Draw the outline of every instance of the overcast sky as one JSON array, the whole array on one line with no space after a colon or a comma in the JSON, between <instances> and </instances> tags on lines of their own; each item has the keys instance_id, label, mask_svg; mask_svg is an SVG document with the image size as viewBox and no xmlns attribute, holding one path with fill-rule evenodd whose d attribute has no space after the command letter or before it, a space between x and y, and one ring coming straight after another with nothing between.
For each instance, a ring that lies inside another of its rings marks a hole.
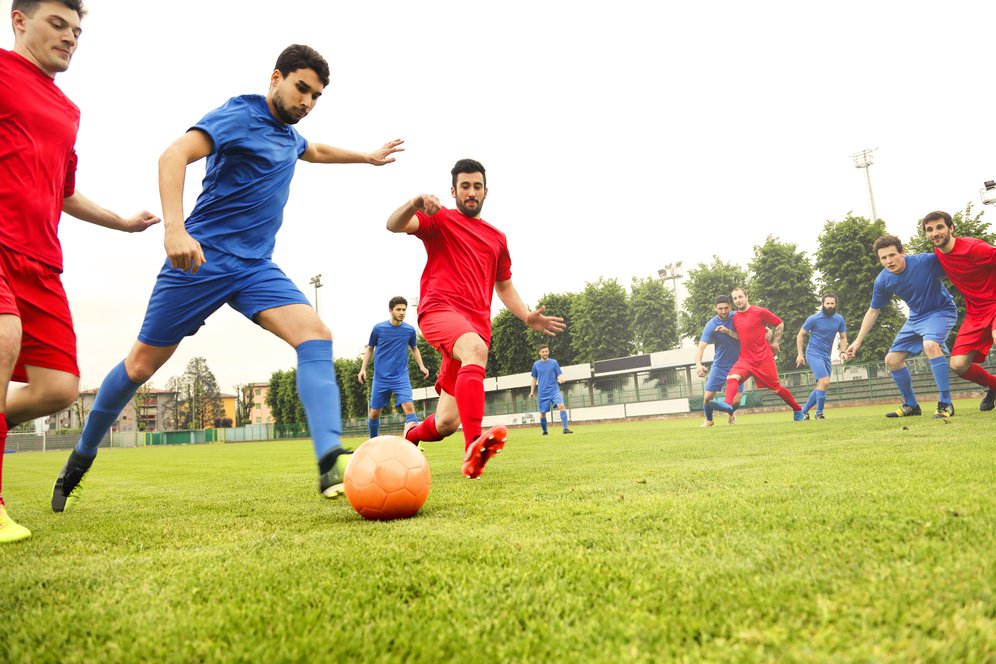
<instances>
[{"instance_id":1,"label":"overcast sky","mask_svg":"<svg viewBox=\"0 0 996 664\"><path fill-rule=\"evenodd\" d=\"M160 3L126 0L90 0L81 43L70 68L56 82L82 110L77 188L99 203L127 215L145 207L159 214L157 159L166 147L206 113L238 93L265 93L275 57L288 43L307 43L327 57L333 79L313 113L297 126L307 140L367 151L400 136L408 149L390 166L299 164L273 259L313 299L309 278L321 273L319 312L335 333L337 357L359 355L392 295L416 296L425 253L418 239L388 234L383 224L394 209L417 193L436 193L450 207L448 170L459 157L475 157L488 168L489 195L481 216L507 233L513 261L513 281L529 305L546 292L578 291L601 276L628 284L680 259L688 267L717 256L744 266L769 233L812 253L824 221L854 213L871 216L865 179L849 156L860 149L878 147L871 173L878 215L904 239L926 211L978 205L982 181L996 178L993 46L996 2L686 2L299 2L291 4L177 0ZM163 256L161 225L139 236L116 233L65 217L61 227L67 287L77 327L83 387L94 387L131 348ZM268 380L272 371L295 366L294 351L231 310L223 309L194 337L188 338L151 383L160 388L194 356L205 356L225 392L237 383ZM204 174L202 163L188 168L185 210L191 211ZM14 40L8 28L0 45L11 49Z\"/></svg>"}]
</instances>

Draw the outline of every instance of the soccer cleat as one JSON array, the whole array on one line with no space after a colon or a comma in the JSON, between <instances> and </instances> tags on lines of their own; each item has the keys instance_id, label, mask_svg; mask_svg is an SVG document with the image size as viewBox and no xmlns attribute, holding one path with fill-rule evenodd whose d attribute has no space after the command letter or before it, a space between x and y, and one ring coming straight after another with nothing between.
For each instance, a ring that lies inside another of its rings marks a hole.
<instances>
[{"instance_id":1,"label":"soccer cleat","mask_svg":"<svg viewBox=\"0 0 996 664\"><path fill-rule=\"evenodd\" d=\"M808 421L810 420L810 416L808 412L804 412L803 415L802 420L804 421Z\"/></svg>"},{"instance_id":2,"label":"soccer cleat","mask_svg":"<svg viewBox=\"0 0 996 664\"><path fill-rule=\"evenodd\" d=\"M730 413L728 417L728 425L732 425L731 426L736 424L736 414L734 413Z\"/></svg>"},{"instance_id":3,"label":"soccer cleat","mask_svg":"<svg viewBox=\"0 0 996 664\"><path fill-rule=\"evenodd\" d=\"M542 435L544 436L548 435L548 431L542 431Z\"/></svg>"},{"instance_id":4,"label":"soccer cleat","mask_svg":"<svg viewBox=\"0 0 996 664\"><path fill-rule=\"evenodd\" d=\"M82 455L73 449L66 463L60 472L54 484L51 502L52 510L57 513L73 508L80 501L83 487L82 482L86 474L92 465L94 458Z\"/></svg>"},{"instance_id":5,"label":"soccer cleat","mask_svg":"<svg viewBox=\"0 0 996 664\"><path fill-rule=\"evenodd\" d=\"M566 428L563 430L563 434L573 434L573 431L568 428Z\"/></svg>"},{"instance_id":6,"label":"soccer cleat","mask_svg":"<svg viewBox=\"0 0 996 664\"><path fill-rule=\"evenodd\" d=\"M705 420L700 426L700 428L705 428L710 427L714 425L714 421L712 420Z\"/></svg>"},{"instance_id":7,"label":"soccer cleat","mask_svg":"<svg viewBox=\"0 0 996 664\"><path fill-rule=\"evenodd\" d=\"M938 402L936 412L932 419L946 419L954 416L955 413L953 404L944 402Z\"/></svg>"},{"instance_id":8,"label":"soccer cleat","mask_svg":"<svg viewBox=\"0 0 996 664\"><path fill-rule=\"evenodd\" d=\"M793 421L797 422L802 421L808 419L808 415L803 413L800 411L793 411Z\"/></svg>"},{"instance_id":9,"label":"soccer cleat","mask_svg":"<svg viewBox=\"0 0 996 664\"><path fill-rule=\"evenodd\" d=\"M911 406L904 404L901 407L894 411L887 413L885 417L891 418L895 418L915 416L921 416L922 412L920 406Z\"/></svg>"},{"instance_id":10,"label":"soccer cleat","mask_svg":"<svg viewBox=\"0 0 996 664\"><path fill-rule=\"evenodd\" d=\"M351 451L344 451L338 455L332 468L324 474L320 475L319 482L319 491L325 498L334 499L344 494L344 478L345 472L352 455Z\"/></svg>"},{"instance_id":11,"label":"soccer cleat","mask_svg":"<svg viewBox=\"0 0 996 664\"><path fill-rule=\"evenodd\" d=\"M18 524L11 519L7 512L2 500L0 500L0 544L16 542L29 538L31 534L30 530Z\"/></svg>"},{"instance_id":12,"label":"soccer cleat","mask_svg":"<svg viewBox=\"0 0 996 664\"><path fill-rule=\"evenodd\" d=\"M480 477L488 460L503 449L506 443L507 433L507 427L503 425L496 425L481 435L471 444L466 453L462 468L463 475L469 479L476 479Z\"/></svg>"},{"instance_id":13,"label":"soccer cleat","mask_svg":"<svg viewBox=\"0 0 996 664\"><path fill-rule=\"evenodd\" d=\"M824 420L826 419L823 413L818 413L815 415L815 419L818 420Z\"/></svg>"},{"instance_id":14,"label":"soccer cleat","mask_svg":"<svg viewBox=\"0 0 996 664\"><path fill-rule=\"evenodd\" d=\"M979 406L979 410L984 412L993 410L996 405L996 388L988 389Z\"/></svg>"}]
</instances>

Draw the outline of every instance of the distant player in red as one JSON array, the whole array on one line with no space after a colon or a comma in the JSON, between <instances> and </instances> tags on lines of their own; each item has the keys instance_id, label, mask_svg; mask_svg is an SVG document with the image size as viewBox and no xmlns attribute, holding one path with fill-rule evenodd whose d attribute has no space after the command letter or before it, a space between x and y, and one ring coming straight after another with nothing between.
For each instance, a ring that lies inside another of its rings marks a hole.
<instances>
[{"instance_id":1,"label":"distant player in red","mask_svg":"<svg viewBox=\"0 0 996 664\"><path fill-rule=\"evenodd\" d=\"M774 358L784 331L784 323L779 317L767 309L749 303L748 294L744 288L735 288L731 294L737 311L735 315L736 331L740 340L740 356L728 373L725 397L726 404L735 404L739 385L752 376L759 386L775 391L780 398L793 409L795 422L803 420L801 407L792 396L788 389L780 385ZM769 345L766 337L768 325L774 328L772 341Z\"/></svg>"},{"instance_id":2,"label":"distant player in red","mask_svg":"<svg viewBox=\"0 0 996 664\"><path fill-rule=\"evenodd\" d=\"M480 476L487 461L504 447L507 434L506 426L498 425L482 433L482 422L485 408L484 377L491 336L491 305L494 292L508 309L532 329L551 336L565 328L562 318L543 315L544 306L532 311L523 301L511 281L511 262L505 235L479 217L487 192L485 169L479 162L463 158L453 167L451 192L458 210L443 208L435 195L421 194L402 205L388 218L387 227L390 232L411 234L423 241L428 256L421 279L418 322L424 338L441 353L443 359L435 389L440 396L436 412L417 425L413 423L406 426L405 437L411 442L440 440L456 431L462 423L465 442L464 475L474 480Z\"/></svg>"},{"instance_id":3,"label":"distant player in red","mask_svg":"<svg viewBox=\"0 0 996 664\"><path fill-rule=\"evenodd\" d=\"M996 377L980 366L986 359L996 337L996 248L982 240L965 237L955 237L952 217L942 210L928 213L922 220L923 230L934 246L936 255L944 271L952 283L965 296L966 316L957 333L950 359L950 367L961 377L985 387L987 391L979 407L981 411L993 410L996 399Z\"/></svg>"},{"instance_id":4,"label":"distant player in red","mask_svg":"<svg viewBox=\"0 0 996 664\"><path fill-rule=\"evenodd\" d=\"M13 51L0 49L0 215L0 453L0 481L8 427L65 409L77 398L79 378L75 337L70 311L60 276L63 266L58 227L62 211L96 225L129 232L140 231L160 220L147 211L126 219L95 204L75 190L76 153L74 149L81 112L54 84L55 75L67 70L81 34L81 21L85 11L80 0L13 0L11 17L15 38ZM27 538L30 532L10 519L0 496L0 543ZM7 393L9 380L29 383L23 388Z\"/></svg>"}]
</instances>

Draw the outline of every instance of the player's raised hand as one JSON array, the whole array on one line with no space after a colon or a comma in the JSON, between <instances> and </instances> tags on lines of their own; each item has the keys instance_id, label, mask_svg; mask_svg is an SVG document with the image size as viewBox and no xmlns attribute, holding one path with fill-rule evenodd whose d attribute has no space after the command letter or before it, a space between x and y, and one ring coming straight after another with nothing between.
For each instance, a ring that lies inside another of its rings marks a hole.
<instances>
[{"instance_id":1,"label":"player's raised hand","mask_svg":"<svg viewBox=\"0 0 996 664\"><path fill-rule=\"evenodd\" d=\"M128 232L141 232L152 226L161 222L161 218L148 211L143 211L124 219L125 225L121 230Z\"/></svg>"},{"instance_id":2,"label":"player's raised hand","mask_svg":"<svg viewBox=\"0 0 996 664\"><path fill-rule=\"evenodd\" d=\"M536 331L551 336L555 336L558 332L562 332L566 327L563 318L554 316L547 316L542 313L545 311L545 305L529 312L527 316L525 322L527 326Z\"/></svg>"},{"instance_id":3,"label":"player's raised hand","mask_svg":"<svg viewBox=\"0 0 996 664\"><path fill-rule=\"evenodd\" d=\"M164 240L164 246L172 267L185 271L189 270L194 275L206 261L201 245L184 230L174 233L167 233Z\"/></svg>"},{"instance_id":4,"label":"player's raised hand","mask_svg":"<svg viewBox=\"0 0 996 664\"><path fill-rule=\"evenodd\" d=\"M423 212L430 217L436 214L439 210L441 206L439 200L435 195L429 194L421 194L412 199L411 204L415 209Z\"/></svg>"},{"instance_id":5,"label":"player's raised hand","mask_svg":"<svg viewBox=\"0 0 996 664\"><path fill-rule=\"evenodd\" d=\"M368 153L368 162L373 165L380 166L394 162L395 158L390 155L405 150L400 146L405 142L401 139L395 139L386 143L379 149Z\"/></svg>"}]
</instances>

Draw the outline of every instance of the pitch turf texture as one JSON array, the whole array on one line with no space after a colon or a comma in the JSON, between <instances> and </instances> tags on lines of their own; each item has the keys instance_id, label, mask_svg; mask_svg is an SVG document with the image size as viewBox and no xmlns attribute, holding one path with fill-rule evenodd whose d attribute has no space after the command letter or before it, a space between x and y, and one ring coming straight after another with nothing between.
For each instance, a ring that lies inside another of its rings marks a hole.
<instances>
[{"instance_id":1,"label":"pitch turf texture","mask_svg":"<svg viewBox=\"0 0 996 664\"><path fill-rule=\"evenodd\" d=\"M5 492L15 518L35 531L28 542L0 547L0 662L114 661L609 662L683 660L734 661L996 661L996 413L979 413L975 401L961 401L951 423L922 417L887 421L882 406L828 410L828 420L792 423L790 413L742 414L738 425L699 429L699 418L576 426L574 436L518 428L479 482L459 477L462 439L427 446L435 483L423 511L411 520L383 523L361 521L345 501L327 502L318 496L310 443L303 441L102 451L77 511L56 516L48 508L50 486L64 460L64 452L8 455Z\"/></svg>"}]
</instances>

